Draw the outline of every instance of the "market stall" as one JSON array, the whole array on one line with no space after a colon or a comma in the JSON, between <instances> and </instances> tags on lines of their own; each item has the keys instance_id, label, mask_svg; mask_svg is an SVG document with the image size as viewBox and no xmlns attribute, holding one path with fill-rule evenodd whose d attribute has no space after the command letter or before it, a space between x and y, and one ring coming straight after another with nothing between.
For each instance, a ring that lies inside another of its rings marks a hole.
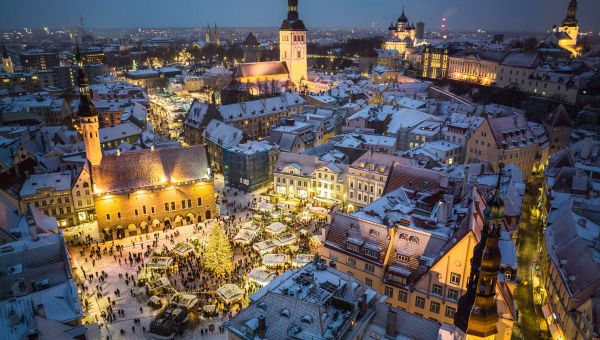
<instances>
[{"instance_id":1,"label":"market stall","mask_svg":"<svg viewBox=\"0 0 600 340\"><path fill-rule=\"evenodd\" d=\"M263 256L263 263L265 266L269 266L271 267L276 266L280 266L284 265L290 261L290 257L288 255L280 254L267 254Z\"/></svg>"},{"instance_id":2,"label":"market stall","mask_svg":"<svg viewBox=\"0 0 600 340\"><path fill-rule=\"evenodd\" d=\"M226 303L230 303L238 301L242 299L244 295L244 293L237 285L233 284L226 284L217 289L217 295Z\"/></svg>"},{"instance_id":3,"label":"market stall","mask_svg":"<svg viewBox=\"0 0 600 340\"><path fill-rule=\"evenodd\" d=\"M285 231L287 228L283 223L279 222L275 222L265 228L265 231L273 235L279 234Z\"/></svg>"},{"instance_id":4,"label":"market stall","mask_svg":"<svg viewBox=\"0 0 600 340\"><path fill-rule=\"evenodd\" d=\"M314 260L314 255L310 254L297 254L292 260L292 266L297 267L302 267L307 264Z\"/></svg>"},{"instance_id":5,"label":"market stall","mask_svg":"<svg viewBox=\"0 0 600 340\"><path fill-rule=\"evenodd\" d=\"M264 286L271 282L276 277L276 273L264 267L258 267L250 271L247 275L249 280L258 284L262 286Z\"/></svg>"},{"instance_id":6,"label":"market stall","mask_svg":"<svg viewBox=\"0 0 600 340\"><path fill-rule=\"evenodd\" d=\"M269 253L269 252L274 250L277 246L272 240L267 240L265 241L256 243L253 245L253 249L259 253L261 255L263 255Z\"/></svg>"}]
</instances>

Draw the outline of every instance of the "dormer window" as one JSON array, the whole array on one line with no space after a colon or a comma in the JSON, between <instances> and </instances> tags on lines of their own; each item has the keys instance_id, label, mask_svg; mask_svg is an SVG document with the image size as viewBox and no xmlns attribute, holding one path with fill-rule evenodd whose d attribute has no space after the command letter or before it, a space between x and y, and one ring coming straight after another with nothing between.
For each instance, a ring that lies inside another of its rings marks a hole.
<instances>
[{"instance_id":1,"label":"dormer window","mask_svg":"<svg viewBox=\"0 0 600 340\"><path fill-rule=\"evenodd\" d=\"M375 230L370 230L369 234L372 236L378 237L379 236L379 232Z\"/></svg>"},{"instance_id":2,"label":"dormer window","mask_svg":"<svg viewBox=\"0 0 600 340\"><path fill-rule=\"evenodd\" d=\"M409 256L402 254L397 253L396 255L396 259L401 262L408 263L410 260L410 256Z\"/></svg>"},{"instance_id":3,"label":"dormer window","mask_svg":"<svg viewBox=\"0 0 600 340\"><path fill-rule=\"evenodd\" d=\"M359 252L360 248L360 246L355 244L351 242L347 242L346 244L346 248L355 252Z\"/></svg>"},{"instance_id":4,"label":"dormer window","mask_svg":"<svg viewBox=\"0 0 600 340\"><path fill-rule=\"evenodd\" d=\"M374 258L378 258L379 256L379 252L369 249L365 249L364 254L367 256Z\"/></svg>"}]
</instances>

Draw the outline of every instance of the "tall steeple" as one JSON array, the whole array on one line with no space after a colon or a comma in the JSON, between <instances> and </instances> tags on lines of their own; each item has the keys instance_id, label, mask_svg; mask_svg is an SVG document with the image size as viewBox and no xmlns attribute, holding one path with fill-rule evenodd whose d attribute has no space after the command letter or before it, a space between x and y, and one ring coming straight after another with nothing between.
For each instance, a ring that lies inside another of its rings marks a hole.
<instances>
[{"instance_id":1,"label":"tall steeple","mask_svg":"<svg viewBox=\"0 0 600 340\"><path fill-rule=\"evenodd\" d=\"M298 6L298 0L288 0L288 12L287 19L283 21L282 25L280 29L285 30L307 30L302 20L299 19Z\"/></svg>"},{"instance_id":2,"label":"tall steeple","mask_svg":"<svg viewBox=\"0 0 600 340\"><path fill-rule=\"evenodd\" d=\"M83 136L87 159L92 167L99 166L102 159L102 153L99 135L99 119L97 110L92 101L92 96L87 75L85 73L83 66L83 61L79 50L79 46L77 44L76 52L76 56L78 68L78 83L80 96L80 100L78 110L78 115L80 122L81 132Z\"/></svg>"},{"instance_id":3,"label":"tall steeple","mask_svg":"<svg viewBox=\"0 0 600 340\"><path fill-rule=\"evenodd\" d=\"M576 17L578 4L576 0L571 0L568 6L567 15L563 23L564 26L573 26L578 24Z\"/></svg>"},{"instance_id":4,"label":"tall steeple","mask_svg":"<svg viewBox=\"0 0 600 340\"><path fill-rule=\"evenodd\" d=\"M500 188L504 164L501 164L497 183L493 196L487 201L484 213L484 224L480 241L475 247L471 261L471 270L467 285L467 292L458 300L458 309L455 315L455 326L466 334L468 339L492 339L497 332L498 315L497 306L495 298L497 281L500 268L501 254L498 244L501 230L504 226L504 203L501 197Z\"/></svg>"}]
</instances>

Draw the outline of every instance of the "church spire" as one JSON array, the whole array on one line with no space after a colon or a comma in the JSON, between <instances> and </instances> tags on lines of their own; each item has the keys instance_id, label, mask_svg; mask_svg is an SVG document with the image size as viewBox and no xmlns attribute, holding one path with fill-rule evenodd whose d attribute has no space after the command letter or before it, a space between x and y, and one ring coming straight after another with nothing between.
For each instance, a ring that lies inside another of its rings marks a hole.
<instances>
[{"instance_id":1,"label":"church spire","mask_svg":"<svg viewBox=\"0 0 600 340\"><path fill-rule=\"evenodd\" d=\"M498 312L495 298L497 281L500 268L501 253L498 245L501 229L504 225L504 203L502 199L500 190L504 165L501 163L497 183L493 195L486 203L484 214L484 223L479 243L475 246L471 260L471 271L467 283L467 292L459 299L457 312L455 316L455 324L462 332L474 338L486 338L497 334Z\"/></svg>"},{"instance_id":2,"label":"church spire","mask_svg":"<svg viewBox=\"0 0 600 340\"><path fill-rule=\"evenodd\" d=\"M78 71L78 83L80 95L80 99L78 113L81 131L80 131L83 137L86 154L89 164L93 167L99 166L102 160L102 152L99 134L99 119L97 110L92 101L92 96L87 75L86 75L83 67L83 63L78 44L76 50L76 56Z\"/></svg>"},{"instance_id":3,"label":"church spire","mask_svg":"<svg viewBox=\"0 0 600 340\"><path fill-rule=\"evenodd\" d=\"M288 0L288 15L286 20L284 20L280 29L283 30L307 30L302 20L300 20L298 10L298 4L299 0Z\"/></svg>"},{"instance_id":4,"label":"church spire","mask_svg":"<svg viewBox=\"0 0 600 340\"><path fill-rule=\"evenodd\" d=\"M80 97L79 107L78 112L79 116L97 116L98 114L96 109L92 101L91 96L91 91L89 88L89 80L84 70L83 60L80 51L78 43L76 49L76 58L78 70L78 82Z\"/></svg>"},{"instance_id":5,"label":"church spire","mask_svg":"<svg viewBox=\"0 0 600 340\"><path fill-rule=\"evenodd\" d=\"M577 0L571 0L568 6L567 15L564 21L563 22L563 26L574 26L578 24L576 16L578 7Z\"/></svg>"}]
</instances>

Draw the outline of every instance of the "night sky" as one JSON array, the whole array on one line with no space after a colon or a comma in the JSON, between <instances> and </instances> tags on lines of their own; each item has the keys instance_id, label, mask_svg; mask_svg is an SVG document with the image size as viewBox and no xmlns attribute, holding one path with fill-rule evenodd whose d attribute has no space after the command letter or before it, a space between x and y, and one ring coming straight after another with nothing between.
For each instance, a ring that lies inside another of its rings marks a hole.
<instances>
[{"instance_id":1,"label":"night sky","mask_svg":"<svg viewBox=\"0 0 600 340\"><path fill-rule=\"evenodd\" d=\"M287 0L72 0L1 0L0 28L54 27L78 25L80 16L84 16L85 26L90 28L185 27L205 26L208 20L212 25L215 21L222 27L277 27L286 14ZM380 28L385 28L400 15L404 3L409 21L423 20L426 24L426 30L439 30L442 15L447 15L449 30L469 30L482 29L492 31L515 31L540 32L548 30L554 23L559 24L566 14L568 0L300 0L300 15L308 27L369 27L374 24ZM600 0L579 0L578 17L582 31L600 30Z\"/></svg>"}]
</instances>

